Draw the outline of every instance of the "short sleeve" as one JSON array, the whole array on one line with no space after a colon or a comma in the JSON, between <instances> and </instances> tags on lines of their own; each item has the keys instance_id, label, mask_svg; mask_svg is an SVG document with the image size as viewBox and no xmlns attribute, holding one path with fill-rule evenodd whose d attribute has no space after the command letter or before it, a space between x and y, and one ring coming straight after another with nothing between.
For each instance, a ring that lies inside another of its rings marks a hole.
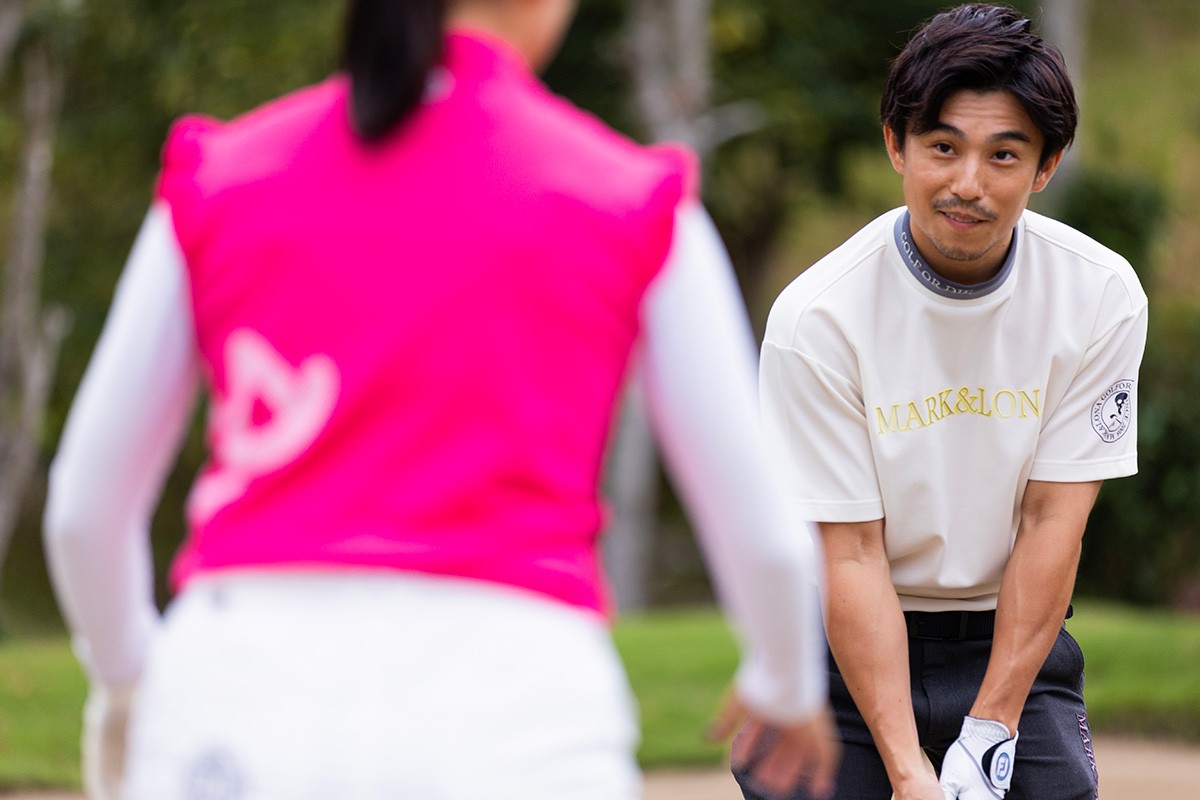
<instances>
[{"instance_id":1,"label":"short sleeve","mask_svg":"<svg viewBox=\"0 0 1200 800\"><path fill-rule=\"evenodd\" d=\"M782 472L789 511L796 518L826 522L859 522L883 518L884 514L861 391L852 381L797 350L768 340L763 345L760 366L760 402L765 435L774 467Z\"/></svg>"},{"instance_id":2,"label":"short sleeve","mask_svg":"<svg viewBox=\"0 0 1200 800\"><path fill-rule=\"evenodd\" d=\"M1062 400L1044 423L1030 477L1033 481L1076 482L1101 480L1134 474L1137 470L1137 383L1147 332L1147 307L1144 303L1103 332L1087 350L1080 368L1069 385Z\"/></svg>"}]
</instances>

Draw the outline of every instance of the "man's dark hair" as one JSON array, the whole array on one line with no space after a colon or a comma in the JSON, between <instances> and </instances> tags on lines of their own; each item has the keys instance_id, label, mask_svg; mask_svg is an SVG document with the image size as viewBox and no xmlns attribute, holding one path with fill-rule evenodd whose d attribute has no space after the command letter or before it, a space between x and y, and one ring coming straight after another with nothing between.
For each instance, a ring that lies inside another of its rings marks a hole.
<instances>
[{"instance_id":1,"label":"man's dark hair","mask_svg":"<svg viewBox=\"0 0 1200 800\"><path fill-rule=\"evenodd\" d=\"M1032 31L1030 20L1011 8L986 4L967 4L933 17L909 42L894 62L881 99L881 119L893 132L902 147L908 133L922 134L937 127L942 107L949 95L959 90L1006 91L1015 96L1045 138L1039 165L1068 146L1074 139L1078 116L1075 93L1061 54Z\"/></svg>"}]
</instances>

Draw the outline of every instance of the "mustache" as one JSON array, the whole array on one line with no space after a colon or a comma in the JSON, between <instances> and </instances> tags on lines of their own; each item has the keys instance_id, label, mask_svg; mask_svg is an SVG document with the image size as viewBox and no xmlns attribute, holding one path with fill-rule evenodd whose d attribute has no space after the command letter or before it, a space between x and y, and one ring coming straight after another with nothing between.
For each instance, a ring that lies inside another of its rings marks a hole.
<instances>
[{"instance_id":1,"label":"mustache","mask_svg":"<svg viewBox=\"0 0 1200 800\"><path fill-rule=\"evenodd\" d=\"M942 211L960 211L966 214L990 221L996 220L998 216L995 212L971 202L954 199L945 199L934 201L932 205L933 210Z\"/></svg>"}]
</instances>

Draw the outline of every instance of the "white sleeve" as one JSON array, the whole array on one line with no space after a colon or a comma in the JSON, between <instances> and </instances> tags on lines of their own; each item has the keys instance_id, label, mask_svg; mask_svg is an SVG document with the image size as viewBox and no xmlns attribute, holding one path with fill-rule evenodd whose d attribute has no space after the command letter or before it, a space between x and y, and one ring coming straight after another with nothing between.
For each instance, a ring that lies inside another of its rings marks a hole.
<instances>
[{"instance_id":1,"label":"white sleeve","mask_svg":"<svg viewBox=\"0 0 1200 800\"><path fill-rule=\"evenodd\" d=\"M1140 305L1108 312L1106 320L1116 319L1095 337L1058 405L1044 422L1029 479L1056 482L1075 482L1103 480L1137 473L1137 383L1147 337L1148 308L1142 295ZM1120 298L1108 305L1127 305L1123 292Z\"/></svg>"},{"instance_id":2,"label":"white sleeve","mask_svg":"<svg viewBox=\"0 0 1200 800\"><path fill-rule=\"evenodd\" d=\"M90 678L112 685L137 680L158 621L149 535L150 518L166 476L182 442L199 385L199 366L183 257L176 240L168 207L160 203L150 209L129 257L102 334L72 406L50 472L49 490L43 523L49 571L65 619L73 635L76 652Z\"/></svg>"},{"instance_id":3,"label":"white sleeve","mask_svg":"<svg viewBox=\"0 0 1200 800\"><path fill-rule=\"evenodd\" d=\"M736 679L741 697L760 715L783 723L807 718L825 703L827 675L821 618L815 531L811 524L788 525L781 484L769 464L758 418L753 338L728 258L715 228L700 204L689 204L677 212L674 241L667 262L643 304L645 382L651 417L669 471L694 521L717 591L743 642L743 662Z\"/></svg>"},{"instance_id":4,"label":"white sleeve","mask_svg":"<svg viewBox=\"0 0 1200 800\"><path fill-rule=\"evenodd\" d=\"M884 508L870 434L872 430L859 386L805 353L773 340L774 332L769 319L760 359L760 406L767 445L786 488L788 508L792 517L827 522L857 522L884 518Z\"/></svg>"}]
</instances>

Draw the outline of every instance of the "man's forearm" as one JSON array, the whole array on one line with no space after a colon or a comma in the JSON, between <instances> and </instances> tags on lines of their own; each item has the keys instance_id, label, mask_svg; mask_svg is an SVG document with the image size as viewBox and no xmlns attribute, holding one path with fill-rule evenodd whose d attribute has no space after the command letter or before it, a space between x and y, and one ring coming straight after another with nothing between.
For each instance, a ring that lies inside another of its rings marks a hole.
<instances>
[{"instance_id":1,"label":"man's forearm","mask_svg":"<svg viewBox=\"0 0 1200 800\"><path fill-rule=\"evenodd\" d=\"M871 731L892 783L896 787L925 773L913 712L907 654L908 650L907 636L901 609L882 550L865 554L856 548L847 548L826 534L828 602L826 625L829 644L852 697ZM826 533L831 526L822 523L822 532Z\"/></svg>"},{"instance_id":2,"label":"man's forearm","mask_svg":"<svg viewBox=\"0 0 1200 800\"><path fill-rule=\"evenodd\" d=\"M1031 686L1054 643L1070 601L1080 554L1081 540L1086 520L1100 484L1048 484L1030 481L1025 505L1034 507L1024 509L1015 545L1004 574L998 601L992 651L985 677L971 711L971 716L999 721L1015 732Z\"/></svg>"},{"instance_id":3,"label":"man's forearm","mask_svg":"<svg viewBox=\"0 0 1200 800\"><path fill-rule=\"evenodd\" d=\"M1009 562L999 597L992 651L985 677L971 711L972 716L1001 722L1012 731L1017 731L1020 717L1031 686L1054 643L1070 599L1079 552L1077 544L1073 553L1048 554L1032 547L1023 547L1018 543Z\"/></svg>"}]
</instances>

